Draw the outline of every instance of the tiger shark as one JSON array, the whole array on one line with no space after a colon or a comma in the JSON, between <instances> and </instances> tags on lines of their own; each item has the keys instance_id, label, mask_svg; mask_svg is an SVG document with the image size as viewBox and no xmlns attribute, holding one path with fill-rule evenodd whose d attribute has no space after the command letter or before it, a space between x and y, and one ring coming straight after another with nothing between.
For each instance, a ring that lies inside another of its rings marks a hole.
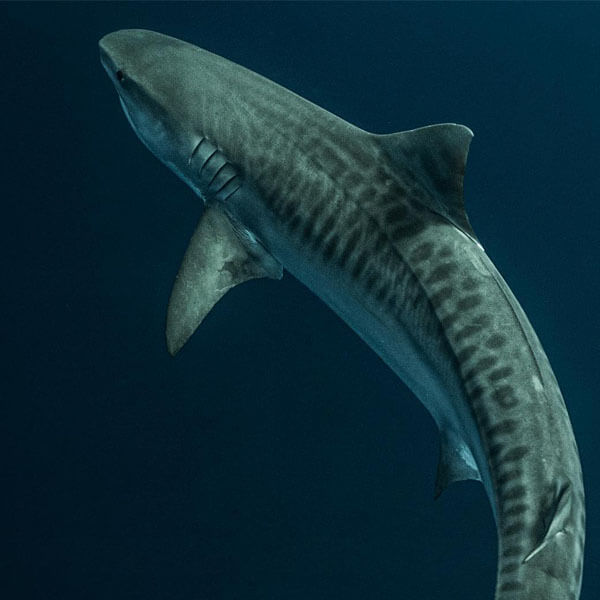
<instances>
[{"instance_id":1,"label":"tiger shark","mask_svg":"<svg viewBox=\"0 0 600 600\"><path fill-rule=\"evenodd\" d=\"M256 73L184 41L146 30L122 30L104 36L99 43L102 64L115 86L125 115L141 141L203 200L204 211L184 257L169 303L166 332L168 351L177 354L215 304L230 288L256 277L281 278L284 267L321 298L383 359L424 404L439 428L441 440L435 494L439 495L451 482L468 479L481 480L490 502L499 535L495 600L577 600L581 589L585 527L584 491L578 451L563 397L544 351L522 308L478 241L463 207L463 178L472 131L458 124L440 124L383 136L364 131Z\"/></svg>"}]
</instances>

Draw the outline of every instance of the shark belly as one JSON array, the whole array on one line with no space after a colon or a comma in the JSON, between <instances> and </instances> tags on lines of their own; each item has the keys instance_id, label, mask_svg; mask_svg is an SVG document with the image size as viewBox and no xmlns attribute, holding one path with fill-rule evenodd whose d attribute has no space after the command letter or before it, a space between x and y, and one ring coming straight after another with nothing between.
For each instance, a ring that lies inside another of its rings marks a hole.
<instances>
[{"instance_id":1,"label":"shark belly","mask_svg":"<svg viewBox=\"0 0 600 600\"><path fill-rule=\"evenodd\" d=\"M353 281L350 272L334 273L328 271L317 273L299 256L285 264L289 271L317 295L363 339L367 344L408 387L430 413L442 433L442 446L447 443L471 471L469 478L481 479L490 497L493 495L491 479L476 423L469 406L468 399L459 374L456 370L454 356L448 349L445 339L437 336L436 317L433 312L426 317L430 322L432 334L427 345L423 345L419 335L407 322L399 318L397 311L365 294L361 285ZM424 295L421 299L422 305L428 301ZM492 509L495 515L495 503L491 502Z\"/></svg>"}]
</instances>

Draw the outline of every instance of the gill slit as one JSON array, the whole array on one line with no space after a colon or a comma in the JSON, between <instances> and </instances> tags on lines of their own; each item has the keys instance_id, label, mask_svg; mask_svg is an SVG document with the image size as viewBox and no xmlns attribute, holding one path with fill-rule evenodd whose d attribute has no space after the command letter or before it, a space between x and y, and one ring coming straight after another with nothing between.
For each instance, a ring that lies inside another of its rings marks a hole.
<instances>
[{"instance_id":1,"label":"gill slit","mask_svg":"<svg viewBox=\"0 0 600 600\"><path fill-rule=\"evenodd\" d=\"M210 181L208 185L208 189L211 186L219 174L229 163L225 162L222 166L217 169ZM223 187L222 185L217 192Z\"/></svg>"},{"instance_id":2,"label":"gill slit","mask_svg":"<svg viewBox=\"0 0 600 600\"><path fill-rule=\"evenodd\" d=\"M201 145L205 140L207 138L202 137L198 143L197 143L192 152L188 160L188 166L190 165L194 157L198 151Z\"/></svg>"},{"instance_id":3,"label":"gill slit","mask_svg":"<svg viewBox=\"0 0 600 600\"><path fill-rule=\"evenodd\" d=\"M215 148L209 155L205 160L199 170L198 173L202 173L203 170L208 163L214 155L218 152L218 148Z\"/></svg>"}]
</instances>

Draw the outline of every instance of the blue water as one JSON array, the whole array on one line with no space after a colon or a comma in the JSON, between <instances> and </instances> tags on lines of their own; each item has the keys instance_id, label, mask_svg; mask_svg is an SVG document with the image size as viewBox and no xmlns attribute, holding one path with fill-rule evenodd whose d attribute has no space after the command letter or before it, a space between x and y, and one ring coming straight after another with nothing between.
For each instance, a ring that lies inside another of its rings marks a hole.
<instances>
[{"instance_id":1,"label":"blue water","mask_svg":"<svg viewBox=\"0 0 600 600\"><path fill-rule=\"evenodd\" d=\"M112 30L134 26L153 29L190 41L258 71L363 128L389 133L445 121L467 124L475 132L464 185L469 215L480 239L522 303L543 342L562 387L580 448L588 500L588 540L582 599L592 600L600 594L598 422L600 418L599 236L600 218L600 4L125 4L3 4L0 21L2 96L2 340L2 549L0 597L20 599L360 600L493 598L497 545L491 512L480 484L455 484L436 502L432 501L438 448L437 430L421 405L351 330L293 278L249 282L226 295L176 360L167 355L164 340L165 310L173 279L201 209L197 198L143 147L131 130L98 59L97 39Z\"/></svg>"}]
</instances>

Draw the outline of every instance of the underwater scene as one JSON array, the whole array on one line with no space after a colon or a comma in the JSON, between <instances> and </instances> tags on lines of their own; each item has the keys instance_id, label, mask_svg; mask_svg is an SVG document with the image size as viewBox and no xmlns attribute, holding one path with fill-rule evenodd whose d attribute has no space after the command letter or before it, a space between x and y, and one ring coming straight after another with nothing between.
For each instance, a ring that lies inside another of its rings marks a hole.
<instances>
[{"instance_id":1,"label":"underwater scene","mask_svg":"<svg viewBox=\"0 0 600 600\"><path fill-rule=\"evenodd\" d=\"M114 599L222 600L395 599L595 600L600 593L600 454L597 430L600 423L600 116L600 3L294 2L4 3L0 6L3 116L3 419L1 597L27 600Z\"/></svg>"}]
</instances>

